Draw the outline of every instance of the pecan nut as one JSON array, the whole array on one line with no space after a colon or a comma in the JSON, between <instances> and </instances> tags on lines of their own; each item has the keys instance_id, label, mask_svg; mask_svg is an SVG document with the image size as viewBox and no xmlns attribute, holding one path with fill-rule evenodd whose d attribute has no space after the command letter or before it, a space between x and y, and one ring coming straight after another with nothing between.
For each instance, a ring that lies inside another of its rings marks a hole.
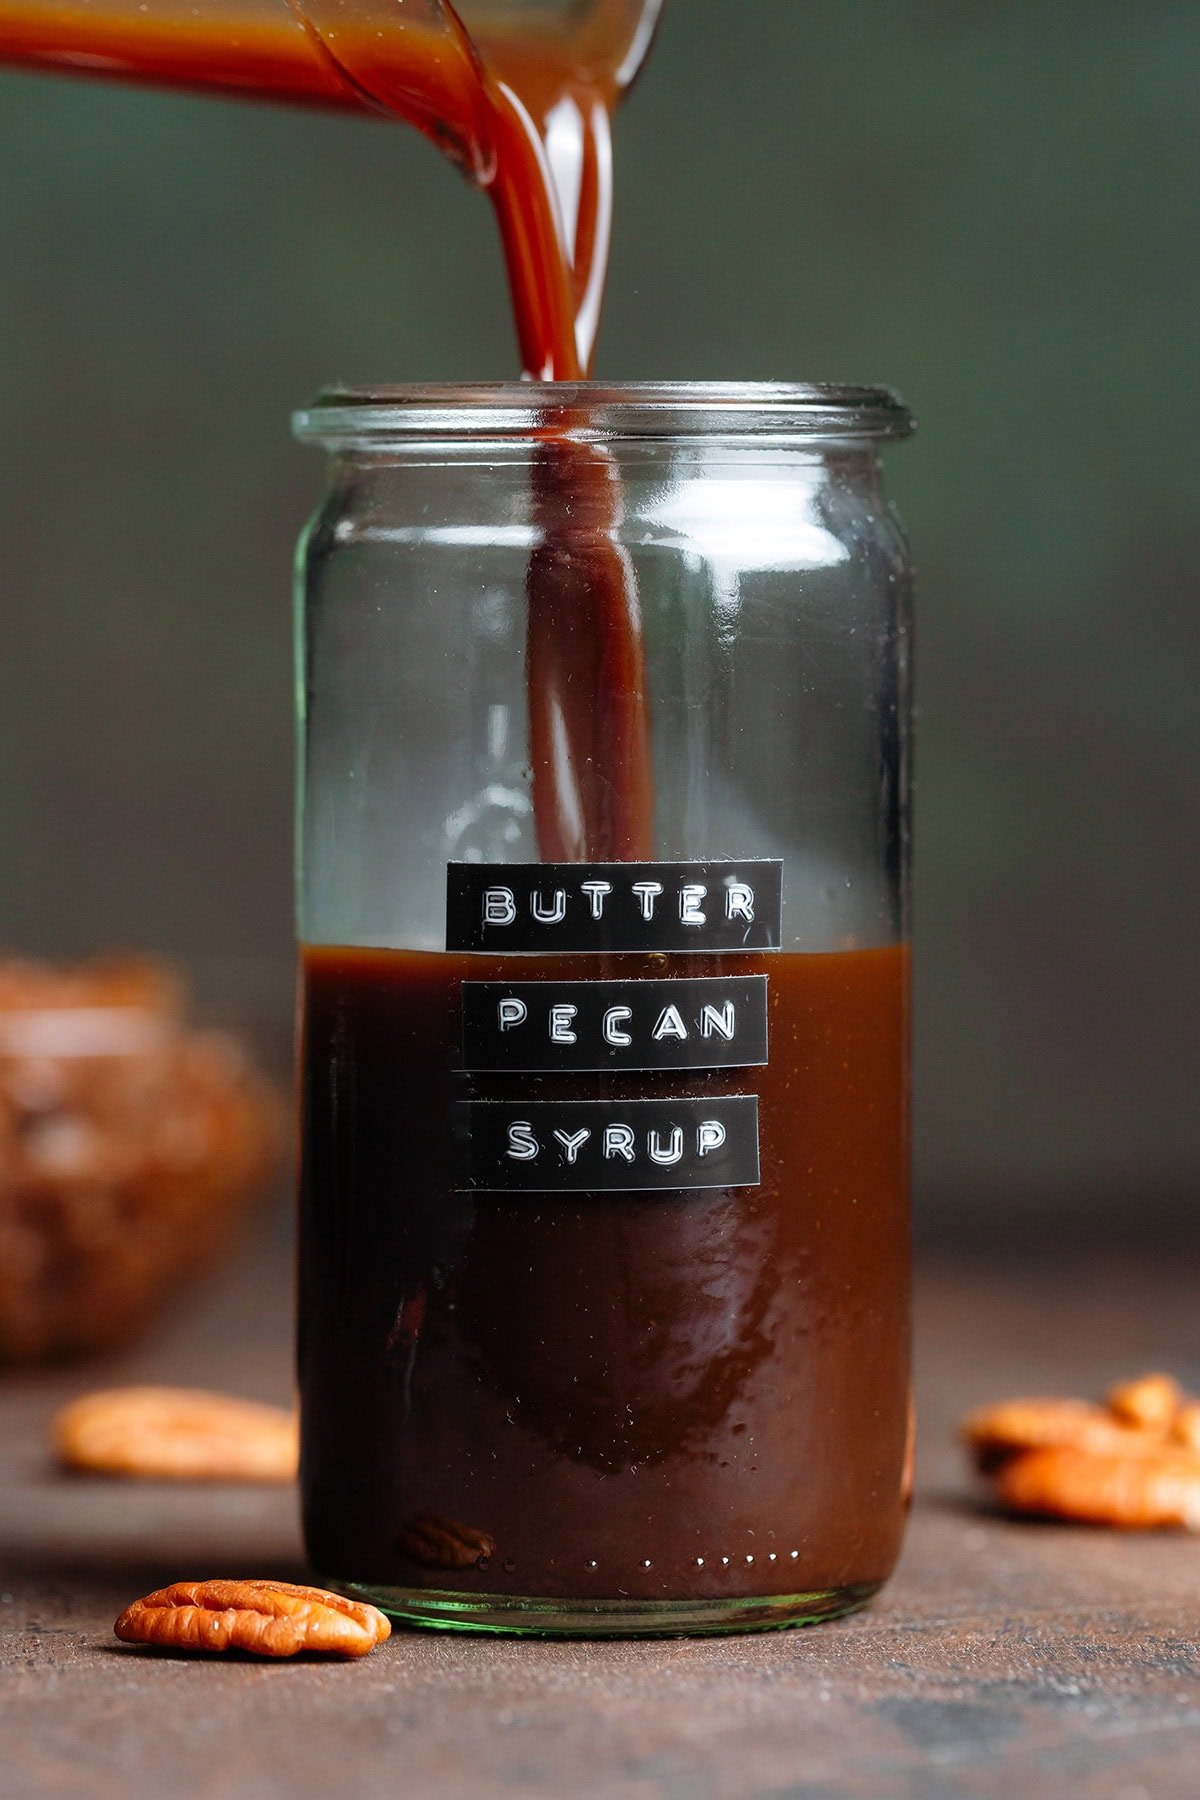
<instances>
[{"instance_id":1,"label":"pecan nut","mask_svg":"<svg viewBox=\"0 0 1200 1800\"><path fill-rule=\"evenodd\" d=\"M962 1433L981 1474L992 1474L1014 1456L1028 1450L1065 1444L1103 1452L1133 1448L1138 1439L1138 1429L1116 1418L1107 1408L1081 1400L1034 1397L1010 1400L972 1412L963 1422Z\"/></svg>"},{"instance_id":2,"label":"pecan nut","mask_svg":"<svg viewBox=\"0 0 1200 1800\"><path fill-rule=\"evenodd\" d=\"M1135 1529L1173 1527L1200 1531L1200 1404L1188 1398L1170 1376L1150 1373L1111 1388L1102 1407L1080 1400L1014 1400L974 1413L964 1421L963 1434L981 1472L994 1476L997 1500L1009 1512Z\"/></svg>"},{"instance_id":3,"label":"pecan nut","mask_svg":"<svg viewBox=\"0 0 1200 1800\"><path fill-rule=\"evenodd\" d=\"M181 1581L135 1602L115 1621L115 1634L123 1641L182 1651L213 1653L235 1651L275 1658L288 1658L304 1652L343 1657L363 1656L390 1635L390 1623L377 1608L323 1590L283 1582L251 1580Z\"/></svg>"},{"instance_id":4,"label":"pecan nut","mask_svg":"<svg viewBox=\"0 0 1200 1800\"><path fill-rule=\"evenodd\" d=\"M458 1571L485 1565L495 1552L495 1541L488 1533L443 1516L423 1514L408 1521L400 1535L398 1546L403 1553L425 1567L439 1570Z\"/></svg>"},{"instance_id":5,"label":"pecan nut","mask_svg":"<svg viewBox=\"0 0 1200 1800\"><path fill-rule=\"evenodd\" d=\"M53 1440L60 1463L75 1470L153 1478L226 1481L293 1481L298 1469L298 1429L295 1417L282 1409L198 1390L147 1387L101 1391L84 1396L61 1411L53 1424Z\"/></svg>"},{"instance_id":6,"label":"pecan nut","mask_svg":"<svg viewBox=\"0 0 1200 1800\"><path fill-rule=\"evenodd\" d=\"M1028 1451L1010 1460L998 1473L997 1494L1002 1507L1014 1512L1131 1529L1180 1528L1200 1531L1200 1456L1181 1448L1160 1447L1155 1453L1135 1455L1097 1452L1064 1446Z\"/></svg>"},{"instance_id":7,"label":"pecan nut","mask_svg":"<svg viewBox=\"0 0 1200 1800\"><path fill-rule=\"evenodd\" d=\"M1116 1385L1107 1394L1107 1405L1114 1416L1127 1423L1153 1429L1169 1428L1185 1399L1178 1383L1166 1374L1149 1374Z\"/></svg>"},{"instance_id":8,"label":"pecan nut","mask_svg":"<svg viewBox=\"0 0 1200 1800\"><path fill-rule=\"evenodd\" d=\"M1195 1451L1200 1451L1200 1402L1190 1401L1181 1405L1172 1420L1169 1429L1169 1435L1172 1441Z\"/></svg>"}]
</instances>

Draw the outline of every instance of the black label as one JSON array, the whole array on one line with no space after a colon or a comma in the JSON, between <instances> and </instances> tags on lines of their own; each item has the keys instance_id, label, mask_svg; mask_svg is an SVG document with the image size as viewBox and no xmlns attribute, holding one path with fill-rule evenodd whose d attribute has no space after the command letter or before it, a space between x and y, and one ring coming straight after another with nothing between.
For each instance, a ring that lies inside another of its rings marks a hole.
<instances>
[{"instance_id":1,"label":"black label","mask_svg":"<svg viewBox=\"0 0 1200 1800\"><path fill-rule=\"evenodd\" d=\"M463 1060L466 1070L558 1072L616 1070L666 1070L758 1066L767 1062L767 979L766 975L671 979L463 983Z\"/></svg>"},{"instance_id":2,"label":"black label","mask_svg":"<svg viewBox=\"0 0 1200 1800\"><path fill-rule=\"evenodd\" d=\"M587 1192L727 1188L759 1184L758 1098L741 1095L653 1100L529 1102L466 1101L456 1106L456 1138L459 1161L458 1187L463 1190L519 1192Z\"/></svg>"},{"instance_id":3,"label":"black label","mask_svg":"<svg viewBox=\"0 0 1200 1800\"><path fill-rule=\"evenodd\" d=\"M447 874L447 950L504 953L601 952L723 952L776 950L781 944L782 862L751 859L740 861L578 864L449 864Z\"/></svg>"}]
</instances>

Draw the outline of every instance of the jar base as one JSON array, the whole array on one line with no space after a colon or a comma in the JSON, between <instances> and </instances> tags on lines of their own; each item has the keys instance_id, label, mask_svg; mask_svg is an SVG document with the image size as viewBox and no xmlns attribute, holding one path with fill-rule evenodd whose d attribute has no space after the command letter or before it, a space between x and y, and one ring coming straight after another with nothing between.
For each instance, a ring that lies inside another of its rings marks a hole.
<instances>
[{"instance_id":1,"label":"jar base","mask_svg":"<svg viewBox=\"0 0 1200 1800\"><path fill-rule=\"evenodd\" d=\"M749 1598L666 1601L611 1599L580 1600L504 1595L481 1595L445 1590L407 1589L330 1579L329 1585L346 1596L373 1604L398 1623L427 1629L512 1636L598 1638L712 1635L785 1629L829 1621L860 1609L879 1591L882 1581L798 1594Z\"/></svg>"}]
</instances>

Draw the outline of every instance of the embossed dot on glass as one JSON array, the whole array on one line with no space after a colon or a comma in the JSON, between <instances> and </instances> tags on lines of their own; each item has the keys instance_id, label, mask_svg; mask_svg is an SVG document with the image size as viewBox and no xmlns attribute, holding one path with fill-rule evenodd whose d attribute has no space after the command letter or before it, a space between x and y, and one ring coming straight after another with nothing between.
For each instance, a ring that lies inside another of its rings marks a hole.
<instances>
[{"instance_id":1,"label":"embossed dot on glass","mask_svg":"<svg viewBox=\"0 0 1200 1800\"><path fill-rule=\"evenodd\" d=\"M909 1434L907 801L909 574L904 542L881 487L880 448L910 428L905 408L885 390L805 386L530 384L327 394L297 418L299 436L332 452L332 483L301 544L299 613L302 1134L300 1349L304 1523L311 1562L324 1578L410 1622L472 1630L594 1634L739 1630L814 1622L861 1605L891 1573L903 1531Z\"/></svg>"}]
</instances>

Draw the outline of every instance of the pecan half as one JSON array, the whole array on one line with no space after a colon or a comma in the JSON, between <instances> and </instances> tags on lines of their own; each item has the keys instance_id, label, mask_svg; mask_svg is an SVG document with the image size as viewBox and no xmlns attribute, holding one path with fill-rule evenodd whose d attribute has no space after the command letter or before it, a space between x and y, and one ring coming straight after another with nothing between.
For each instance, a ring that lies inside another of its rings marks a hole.
<instances>
[{"instance_id":1,"label":"pecan half","mask_svg":"<svg viewBox=\"0 0 1200 1800\"><path fill-rule=\"evenodd\" d=\"M1169 1434L1172 1441L1195 1451L1200 1451L1200 1403L1190 1401L1180 1406L1171 1422Z\"/></svg>"},{"instance_id":2,"label":"pecan half","mask_svg":"<svg viewBox=\"0 0 1200 1800\"><path fill-rule=\"evenodd\" d=\"M155 1478L232 1481L292 1481L297 1474L298 1430L295 1417L282 1409L197 1390L146 1387L109 1390L86 1395L61 1411L53 1424L53 1439L58 1458L66 1467L93 1472Z\"/></svg>"},{"instance_id":3,"label":"pecan half","mask_svg":"<svg viewBox=\"0 0 1200 1800\"><path fill-rule=\"evenodd\" d=\"M1010 1460L999 1472L996 1491L1001 1505L1014 1512L1134 1529L1173 1527L1200 1530L1200 1455L1180 1448L1160 1447L1153 1453L1134 1455L1096 1452L1065 1446L1028 1451Z\"/></svg>"},{"instance_id":4,"label":"pecan half","mask_svg":"<svg viewBox=\"0 0 1200 1800\"><path fill-rule=\"evenodd\" d=\"M232 1650L274 1658L290 1657L303 1652L346 1657L363 1656L390 1635L390 1623L378 1609L323 1590L276 1581L240 1580L182 1581L133 1603L116 1621L114 1631L123 1641L185 1651L219 1653Z\"/></svg>"},{"instance_id":5,"label":"pecan half","mask_svg":"<svg viewBox=\"0 0 1200 1800\"><path fill-rule=\"evenodd\" d=\"M1166 1374L1149 1374L1119 1384L1109 1390L1106 1403L1114 1416L1127 1423L1150 1428L1166 1428L1171 1424L1180 1408L1184 1397L1177 1382Z\"/></svg>"},{"instance_id":6,"label":"pecan half","mask_svg":"<svg viewBox=\"0 0 1200 1800\"><path fill-rule=\"evenodd\" d=\"M963 1422L962 1433L981 1473L990 1474L1021 1452L1041 1447L1067 1445L1099 1451L1118 1451L1136 1448L1140 1435L1136 1428L1119 1420L1108 1409L1082 1400L1033 1397L1010 1400L972 1412Z\"/></svg>"},{"instance_id":7,"label":"pecan half","mask_svg":"<svg viewBox=\"0 0 1200 1800\"><path fill-rule=\"evenodd\" d=\"M406 1556L428 1568L457 1571L479 1566L491 1558L495 1550L495 1541L487 1532L467 1526L455 1519L425 1513L410 1520L401 1532L398 1547Z\"/></svg>"}]
</instances>

